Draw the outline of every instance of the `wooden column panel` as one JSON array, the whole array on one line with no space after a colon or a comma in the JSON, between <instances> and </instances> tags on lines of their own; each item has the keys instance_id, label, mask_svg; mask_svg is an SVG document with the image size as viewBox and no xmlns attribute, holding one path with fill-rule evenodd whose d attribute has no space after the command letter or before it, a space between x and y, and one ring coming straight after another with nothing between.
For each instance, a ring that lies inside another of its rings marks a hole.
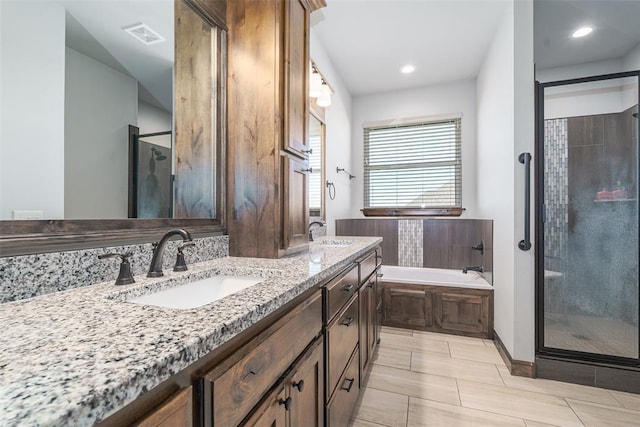
<instances>
[{"instance_id":1,"label":"wooden column panel","mask_svg":"<svg viewBox=\"0 0 640 427\"><path fill-rule=\"evenodd\" d=\"M384 324L390 326L395 326L400 327L407 326L428 327L432 325L432 300L431 295L424 290L409 286L404 286L400 284L394 284L392 288L388 288L383 289L383 298Z\"/></svg>"},{"instance_id":2,"label":"wooden column panel","mask_svg":"<svg viewBox=\"0 0 640 427\"><path fill-rule=\"evenodd\" d=\"M398 223L396 219L340 219L336 221L336 234L344 236L375 236L383 238L382 246L384 257L382 264L387 265L398 265Z\"/></svg>"},{"instance_id":3,"label":"wooden column panel","mask_svg":"<svg viewBox=\"0 0 640 427\"><path fill-rule=\"evenodd\" d=\"M174 136L175 154L175 204L174 217L179 218L216 218L216 157L214 127L216 104L214 84L216 72L215 59L215 29L183 1L175 1L175 35L174 96L175 102L174 107L175 132Z\"/></svg>"},{"instance_id":4,"label":"wooden column panel","mask_svg":"<svg viewBox=\"0 0 640 427\"><path fill-rule=\"evenodd\" d=\"M283 220L282 228L283 232L282 244L282 249L287 250L295 250L297 247L301 249L306 249L308 244L308 227L309 220L308 197L309 181L308 176L308 162L285 155L286 156L282 156L283 162L283 175L284 173L283 186L284 191L283 198L283 212L282 216Z\"/></svg>"}]
</instances>

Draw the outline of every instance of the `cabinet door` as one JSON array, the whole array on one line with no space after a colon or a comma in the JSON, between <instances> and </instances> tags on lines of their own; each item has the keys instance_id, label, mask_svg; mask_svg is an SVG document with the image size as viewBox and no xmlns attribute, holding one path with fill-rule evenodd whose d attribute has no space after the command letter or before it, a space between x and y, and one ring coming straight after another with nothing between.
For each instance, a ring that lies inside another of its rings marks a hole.
<instances>
[{"instance_id":1,"label":"cabinet door","mask_svg":"<svg viewBox=\"0 0 640 427\"><path fill-rule=\"evenodd\" d=\"M284 155L283 160L284 185L283 202L283 245L282 249L286 250L298 246L308 244L308 162Z\"/></svg>"},{"instance_id":2,"label":"cabinet door","mask_svg":"<svg viewBox=\"0 0 640 427\"><path fill-rule=\"evenodd\" d=\"M377 317L376 314L376 275L374 274L370 279L367 285L367 305L368 309L367 332L368 356L370 362L373 357L377 341L376 332Z\"/></svg>"},{"instance_id":3,"label":"cabinet door","mask_svg":"<svg viewBox=\"0 0 640 427\"><path fill-rule=\"evenodd\" d=\"M399 327L408 326L415 326L424 327L432 325L432 301L424 290L410 289L404 289L400 287L385 287L383 294L384 323L389 326L395 326Z\"/></svg>"},{"instance_id":4,"label":"cabinet door","mask_svg":"<svg viewBox=\"0 0 640 427\"><path fill-rule=\"evenodd\" d=\"M241 425L251 427L286 427L287 415L289 413L291 402L290 398L286 396L286 392L284 386L281 386L264 400L264 401L256 410L246 422Z\"/></svg>"},{"instance_id":5,"label":"cabinet door","mask_svg":"<svg viewBox=\"0 0 640 427\"><path fill-rule=\"evenodd\" d=\"M291 401L290 416L290 427L322 427L324 424L324 364L323 341L321 337L316 342L313 347L308 350L305 357L300 361L292 376L287 382L290 392Z\"/></svg>"},{"instance_id":6,"label":"cabinet door","mask_svg":"<svg viewBox=\"0 0 640 427\"><path fill-rule=\"evenodd\" d=\"M359 358L359 367L360 387L363 387L362 381L365 381L364 374L365 370L368 365L370 357L368 341L369 304L368 303L370 291L367 284L366 284L360 288L358 293L359 313L359 349L360 353Z\"/></svg>"},{"instance_id":7,"label":"cabinet door","mask_svg":"<svg viewBox=\"0 0 640 427\"><path fill-rule=\"evenodd\" d=\"M193 425L192 406L192 387L188 387L180 391L175 394L150 414L141 421L135 425L141 427L172 427L183 426L185 427Z\"/></svg>"},{"instance_id":8,"label":"cabinet door","mask_svg":"<svg viewBox=\"0 0 640 427\"><path fill-rule=\"evenodd\" d=\"M463 332L481 334L487 334L489 326L489 302L487 296L450 293L444 292L436 294L435 309L435 317L437 325L445 332L450 331Z\"/></svg>"},{"instance_id":9,"label":"cabinet door","mask_svg":"<svg viewBox=\"0 0 640 427\"><path fill-rule=\"evenodd\" d=\"M306 1L296 0L287 0L285 4L284 41L285 45L284 57L285 61L284 102L284 149L303 157L308 157L308 118L309 108L308 87L309 65L309 26L310 12L306 9Z\"/></svg>"}]
</instances>

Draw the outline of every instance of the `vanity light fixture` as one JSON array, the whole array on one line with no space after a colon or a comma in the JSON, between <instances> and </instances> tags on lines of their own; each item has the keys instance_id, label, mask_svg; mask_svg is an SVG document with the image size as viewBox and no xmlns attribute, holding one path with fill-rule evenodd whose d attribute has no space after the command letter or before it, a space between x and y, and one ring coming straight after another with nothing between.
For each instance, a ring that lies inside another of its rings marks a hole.
<instances>
[{"instance_id":1,"label":"vanity light fixture","mask_svg":"<svg viewBox=\"0 0 640 427\"><path fill-rule=\"evenodd\" d=\"M414 72L416 68L416 67L410 64L406 64L408 65L403 66L400 71L404 74L409 74Z\"/></svg>"},{"instance_id":2,"label":"vanity light fixture","mask_svg":"<svg viewBox=\"0 0 640 427\"><path fill-rule=\"evenodd\" d=\"M321 76L316 67L312 65L311 68L310 85L310 89L309 96L315 98L319 98L322 94L322 86L323 80Z\"/></svg>"},{"instance_id":3,"label":"vanity light fixture","mask_svg":"<svg viewBox=\"0 0 640 427\"><path fill-rule=\"evenodd\" d=\"M328 84L324 81L322 81L322 92L320 96L317 100L316 102L319 107L327 107L331 105L331 90Z\"/></svg>"},{"instance_id":4,"label":"vanity light fixture","mask_svg":"<svg viewBox=\"0 0 640 427\"><path fill-rule=\"evenodd\" d=\"M589 26L585 26L579 28L572 33L572 38L580 38L585 36L589 34L593 31L593 27Z\"/></svg>"},{"instance_id":5,"label":"vanity light fixture","mask_svg":"<svg viewBox=\"0 0 640 427\"><path fill-rule=\"evenodd\" d=\"M150 45L159 43L165 41L165 38L145 24L140 23L127 27L123 27L122 29L129 34L146 45Z\"/></svg>"}]
</instances>

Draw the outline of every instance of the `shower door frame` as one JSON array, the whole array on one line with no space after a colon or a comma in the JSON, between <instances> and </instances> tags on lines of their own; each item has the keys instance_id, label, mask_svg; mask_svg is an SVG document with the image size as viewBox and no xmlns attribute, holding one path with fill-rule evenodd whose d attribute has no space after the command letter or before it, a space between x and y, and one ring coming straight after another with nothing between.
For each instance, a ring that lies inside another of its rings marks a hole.
<instances>
[{"instance_id":1,"label":"shower door frame","mask_svg":"<svg viewBox=\"0 0 640 427\"><path fill-rule=\"evenodd\" d=\"M638 328L638 358L633 359L624 357L548 347L544 346L544 318L545 302L544 263L544 188L545 180L544 171L544 94L545 88L631 77L636 77L638 84L638 100L640 104L640 70L600 75L541 83L536 80L535 99L535 120L536 124L535 131L535 247L535 342L536 363L539 364L539 357L562 361L587 363L596 365L617 366L631 368L640 368L640 324ZM640 208L640 117L637 121L636 166L636 195L639 212ZM635 219L639 221L638 246L640 248L640 211ZM638 294L640 312L640 288ZM640 262L640 249L637 258Z\"/></svg>"}]
</instances>

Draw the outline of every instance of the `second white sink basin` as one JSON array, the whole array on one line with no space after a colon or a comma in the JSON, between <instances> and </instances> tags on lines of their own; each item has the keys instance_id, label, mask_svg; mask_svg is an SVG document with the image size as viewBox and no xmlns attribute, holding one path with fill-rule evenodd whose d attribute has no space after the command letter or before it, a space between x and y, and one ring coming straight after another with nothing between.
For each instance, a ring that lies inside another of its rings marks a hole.
<instances>
[{"instance_id":1,"label":"second white sink basin","mask_svg":"<svg viewBox=\"0 0 640 427\"><path fill-rule=\"evenodd\" d=\"M212 276L212 277L162 290L149 294L137 297L127 300L129 302L140 304L157 306L166 308L181 309L190 309L200 307L266 280L265 278L238 277L228 276Z\"/></svg>"}]
</instances>

